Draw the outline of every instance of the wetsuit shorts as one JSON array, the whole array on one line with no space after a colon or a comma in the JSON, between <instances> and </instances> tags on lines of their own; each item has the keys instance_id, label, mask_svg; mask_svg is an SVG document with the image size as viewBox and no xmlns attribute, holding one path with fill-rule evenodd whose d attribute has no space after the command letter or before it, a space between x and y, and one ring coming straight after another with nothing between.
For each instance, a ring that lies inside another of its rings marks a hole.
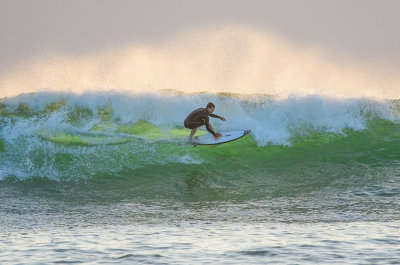
<instances>
[{"instance_id":1,"label":"wetsuit shorts","mask_svg":"<svg viewBox=\"0 0 400 265\"><path fill-rule=\"evenodd\" d=\"M200 127L206 124L204 122L190 121L185 121L184 123L184 127L190 129L192 129Z\"/></svg>"}]
</instances>

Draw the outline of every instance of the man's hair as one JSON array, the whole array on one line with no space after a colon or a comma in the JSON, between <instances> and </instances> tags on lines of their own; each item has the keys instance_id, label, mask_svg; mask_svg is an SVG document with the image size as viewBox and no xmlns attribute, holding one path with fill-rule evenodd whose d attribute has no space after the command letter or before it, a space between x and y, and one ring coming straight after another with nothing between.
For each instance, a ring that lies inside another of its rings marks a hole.
<instances>
[{"instance_id":1,"label":"man's hair","mask_svg":"<svg viewBox=\"0 0 400 265\"><path fill-rule=\"evenodd\" d=\"M211 102L209 102L206 107L207 108L215 108L215 105Z\"/></svg>"}]
</instances>

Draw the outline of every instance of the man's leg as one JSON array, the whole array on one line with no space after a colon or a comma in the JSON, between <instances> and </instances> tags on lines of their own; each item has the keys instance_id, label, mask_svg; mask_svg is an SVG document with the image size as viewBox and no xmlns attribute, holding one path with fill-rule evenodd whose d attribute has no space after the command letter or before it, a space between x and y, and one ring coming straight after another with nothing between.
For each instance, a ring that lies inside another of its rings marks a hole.
<instances>
[{"instance_id":1,"label":"man's leg","mask_svg":"<svg viewBox=\"0 0 400 265\"><path fill-rule=\"evenodd\" d=\"M190 139L192 139L193 135L196 133L197 129L198 128L194 128L193 130L192 128L190 135Z\"/></svg>"}]
</instances>

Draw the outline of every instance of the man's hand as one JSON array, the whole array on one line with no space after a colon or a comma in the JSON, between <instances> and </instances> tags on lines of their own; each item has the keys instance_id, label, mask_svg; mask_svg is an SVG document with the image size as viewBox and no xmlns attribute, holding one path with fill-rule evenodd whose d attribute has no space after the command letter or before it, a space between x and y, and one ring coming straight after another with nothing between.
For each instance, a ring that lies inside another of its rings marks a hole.
<instances>
[{"instance_id":1,"label":"man's hand","mask_svg":"<svg viewBox=\"0 0 400 265\"><path fill-rule=\"evenodd\" d=\"M221 133L216 133L216 135L214 135L215 140L217 141L222 135Z\"/></svg>"},{"instance_id":2,"label":"man's hand","mask_svg":"<svg viewBox=\"0 0 400 265\"><path fill-rule=\"evenodd\" d=\"M219 118L223 121L225 121L227 120L223 117L221 117Z\"/></svg>"}]
</instances>

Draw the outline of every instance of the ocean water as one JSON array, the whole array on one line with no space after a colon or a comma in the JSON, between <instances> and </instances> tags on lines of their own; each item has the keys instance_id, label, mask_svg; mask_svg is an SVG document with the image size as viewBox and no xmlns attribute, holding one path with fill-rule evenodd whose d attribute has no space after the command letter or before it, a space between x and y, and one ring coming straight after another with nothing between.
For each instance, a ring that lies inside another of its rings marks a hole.
<instances>
[{"instance_id":1,"label":"ocean water","mask_svg":"<svg viewBox=\"0 0 400 265\"><path fill-rule=\"evenodd\" d=\"M368 98L334 98L320 95L292 96L283 99L263 94L191 93L167 90L147 93L99 92L74 93L54 92L39 92L0 99L0 264L99 263L140 264L400 264L400 103L395 100L375 100ZM216 131L249 129L253 132L237 141L222 145L193 147L186 141L190 130L183 128L183 120L193 109L205 106L210 100L216 104L216 113L226 118L226 122L210 119Z\"/></svg>"}]
</instances>

